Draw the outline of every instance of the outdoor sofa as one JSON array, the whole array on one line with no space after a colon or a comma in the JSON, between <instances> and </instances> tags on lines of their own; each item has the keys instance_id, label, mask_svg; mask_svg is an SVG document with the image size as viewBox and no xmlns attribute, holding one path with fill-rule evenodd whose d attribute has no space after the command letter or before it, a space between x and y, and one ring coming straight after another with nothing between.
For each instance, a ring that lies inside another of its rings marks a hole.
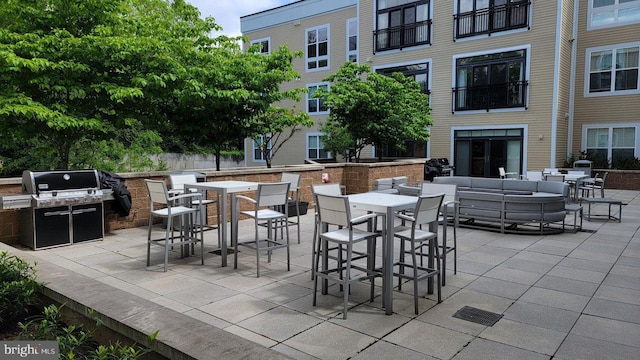
<instances>
[{"instance_id":1,"label":"outdoor sofa","mask_svg":"<svg viewBox=\"0 0 640 360\"><path fill-rule=\"evenodd\" d=\"M458 189L458 214L461 226L495 229L501 232L529 233L533 232L543 234L564 232L564 222L566 214L565 205L569 200L569 185L562 182L517 180L508 179L479 178L459 176L434 177L434 183L456 184ZM551 227L551 223L561 223L563 227Z\"/></svg>"}]
</instances>

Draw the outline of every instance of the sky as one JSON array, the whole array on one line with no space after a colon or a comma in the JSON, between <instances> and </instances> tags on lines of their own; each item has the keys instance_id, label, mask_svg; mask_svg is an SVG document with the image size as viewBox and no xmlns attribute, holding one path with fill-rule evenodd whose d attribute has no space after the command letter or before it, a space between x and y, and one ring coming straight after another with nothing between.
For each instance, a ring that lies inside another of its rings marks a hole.
<instances>
[{"instance_id":1,"label":"sky","mask_svg":"<svg viewBox=\"0 0 640 360\"><path fill-rule=\"evenodd\" d=\"M240 26L240 17L294 2L299 0L188 0L186 1L199 9L203 18L209 16L213 17L218 25L223 27L222 33L229 36L236 36L241 35Z\"/></svg>"}]
</instances>

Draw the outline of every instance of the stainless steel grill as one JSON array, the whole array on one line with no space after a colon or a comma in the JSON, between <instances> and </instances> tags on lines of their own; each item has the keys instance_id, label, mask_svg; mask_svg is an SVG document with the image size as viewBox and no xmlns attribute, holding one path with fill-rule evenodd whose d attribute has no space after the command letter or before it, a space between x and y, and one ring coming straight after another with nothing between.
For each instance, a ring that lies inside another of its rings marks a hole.
<instances>
[{"instance_id":1,"label":"stainless steel grill","mask_svg":"<svg viewBox=\"0 0 640 360\"><path fill-rule=\"evenodd\" d=\"M101 190L97 170L76 170L46 171L36 172L27 170L23 172L22 181L23 194L3 196L1 202L1 209L20 209L21 226L20 231L21 243L35 250L51 247L67 245L85 241L102 239L104 235L103 199L111 195L110 191Z\"/></svg>"}]
</instances>

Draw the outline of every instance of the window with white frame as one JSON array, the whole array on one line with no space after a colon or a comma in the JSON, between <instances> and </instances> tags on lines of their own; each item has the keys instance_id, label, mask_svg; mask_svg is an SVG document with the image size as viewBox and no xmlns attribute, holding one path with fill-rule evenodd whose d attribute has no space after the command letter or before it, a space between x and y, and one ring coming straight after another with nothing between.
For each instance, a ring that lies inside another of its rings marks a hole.
<instances>
[{"instance_id":1,"label":"window with white frame","mask_svg":"<svg viewBox=\"0 0 640 360\"><path fill-rule=\"evenodd\" d=\"M640 124L627 124L607 125L599 124L585 127L583 138L584 147L589 158L594 159L605 159L614 167L622 160L637 158L638 150L638 131L640 128Z\"/></svg>"},{"instance_id":2,"label":"window with white frame","mask_svg":"<svg viewBox=\"0 0 640 360\"><path fill-rule=\"evenodd\" d=\"M431 44L431 24L432 24L430 0L377 0L376 13L376 28L374 31L374 39L375 51L384 51L427 44Z\"/></svg>"},{"instance_id":3,"label":"window with white frame","mask_svg":"<svg viewBox=\"0 0 640 360\"><path fill-rule=\"evenodd\" d=\"M325 90L329 90L329 85L326 83L321 83L319 84L314 84L308 85L307 102L307 112L310 114L324 114L328 113L328 109L324 103L324 98L318 98L314 97L314 93L321 88Z\"/></svg>"},{"instance_id":4,"label":"window with white frame","mask_svg":"<svg viewBox=\"0 0 640 360\"><path fill-rule=\"evenodd\" d=\"M347 19L347 62L353 62L358 63L358 18Z\"/></svg>"},{"instance_id":5,"label":"window with white frame","mask_svg":"<svg viewBox=\"0 0 640 360\"><path fill-rule=\"evenodd\" d=\"M259 52L262 54L270 54L270 38L264 38L262 39L258 39L251 41L250 45L256 44L260 44L261 47Z\"/></svg>"},{"instance_id":6,"label":"window with white frame","mask_svg":"<svg viewBox=\"0 0 640 360\"><path fill-rule=\"evenodd\" d=\"M257 136L259 137L254 138L252 142L253 146L253 161L259 162L266 161L264 154L262 150L263 145L265 142L265 138L261 135ZM267 143L266 145L269 152L271 149L271 142Z\"/></svg>"},{"instance_id":7,"label":"window with white frame","mask_svg":"<svg viewBox=\"0 0 640 360\"><path fill-rule=\"evenodd\" d=\"M429 62L423 63L418 63L407 65L401 65L377 69L376 72L382 74L386 76L391 76L394 72L399 72L408 77L410 77L420 84L421 92L426 94L430 94L430 90L428 78L429 72Z\"/></svg>"},{"instance_id":8,"label":"window with white frame","mask_svg":"<svg viewBox=\"0 0 640 360\"><path fill-rule=\"evenodd\" d=\"M640 23L640 0L589 0L588 17L588 30L602 28L620 26Z\"/></svg>"},{"instance_id":9,"label":"window with white frame","mask_svg":"<svg viewBox=\"0 0 640 360\"><path fill-rule=\"evenodd\" d=\"M322 136L325 134L319 133L307 133L307 159L327 159L331 158L331 153L324 149L324 146L322 140Z\"/></svg>"},{"instance_id":10,"label":"window with white frame","mask_svg":"<svg viewBox=\"0 0 640 360\"><path fill-rule=\"evenodd\" d=\"M479 53L471 56L456 57L455 87L453 89L454 111L502 109L507 108L526 108L528 84L527 73L527 48L512 50L483 54Z\"/></svg>"},{"instance_id":11,"label":"window with white frame","mask_svg":"<svg viewBox=\"0 0 640 360\"><path fill-rule=\"evenodd\" d=\"M307 29L305 42L306 44L306 67L307 71L315 71L329 68L329 25L323 25L321 26Z\"/></svg>"},{"instance_id":12,"label":"window with white frame","mask_svg":"<svg viewBox=\"0 0 640 360\"><path fill-rule=\"evenodd\" d=\"M640 80L639 76L640 63L639 59L640 51L640 43L635 43L593 48L587 49L586 55L587 73L585 96L592 95L635 94L640 93Z\"/></svg>"}]
</instances>

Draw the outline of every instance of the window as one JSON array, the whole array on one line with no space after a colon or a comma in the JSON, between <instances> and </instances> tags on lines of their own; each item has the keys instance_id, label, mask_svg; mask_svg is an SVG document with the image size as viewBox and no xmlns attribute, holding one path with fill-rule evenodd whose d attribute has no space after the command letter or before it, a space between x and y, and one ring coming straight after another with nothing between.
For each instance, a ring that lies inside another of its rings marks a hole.
<instances>
[{"instance_id":1,"label":"window","mask_svg":"<svg viewBox=\"0 0 640 360\"><path fill-rule=\"evenodd\" d=\"M387 76L391 76L393 73L400 72L405 76L413 79L420 84L421 92L425 94L430 94L430 89L428 80L429 70L429 63L427 62L422 63L402 65L397 65L385 68L376 69L377 73ZM407 137L405 140L405 150L399 151L394 145L388 145L383 148L377 148L376 150L381 152L381 156L388 157L419 157L426 156L426 144L423 142L419 142Z\"/></svg>"},{"instance_id":2,"label":"window","mask_svg":"<svg viewBox=\"0 0 640 360\"><path fill-rule=\"evenodd\" d=\"M625 124L612 126L606 125L592 125L586 128L583 142L589 158L606 160L610 162L612 167L616 167L616 165L620 160L631 159L637 156L636 148L638 147L636 139L638 139L637 132L640 125L630 126Z\"/></svg>"},{"instance_id":3,"label":"window","mask_svg":"<svg viewBox=\"0 0 640 360\"><path fill-rule=\"evenodd\" d=\"M327 68L329 68L329 26L327 25L309 29L306 30L306 67L307 71L315 71Z\"/></svg>"},{"instance_id":4,"label":"window","mask_svg":"<svg viewBox=\"0 0 640 360\"><path fill-rule=\"evenodd\" d=\"M406 0L377 0L377 16L376 29L374 32L374 43L377 51L382 51L394 49L401 49L405 47L427 44L431 43L431 12L429 0L412 1Z\"/></svg>"},{"instance_id":5,"label":"window","mask_svg":"<svg viewBox=\"0 0 640 360\"><path fill-rule=\"evenodd\" d=\"M353 62L358 63L358 22L357 18L347 19L347 62Z\"/></svg>"},{"instance_id":6,"label":"window","mask_svg":"<svg viewBox=\"0 0 640 360\"><path fill-rule=\"evenodd\" d=\"M527 50L522 49L510 51L456 58L456 77L453 92L454 111L475 110L488 110L493 109L526 107L526 93L528 85L526 78L526 62Z\"/></svg>"},{"instance_id":7,"label":"window","mask_svg":"<svg viewBox=\"0 0 640 360\"><path fill-rule=\"evenodd\" d=\"M634 24L640 23L640 0L589 0L588 19L588 30Z\"/></svg>"},{"instance_id":8,"label":"window","mask_svg":"<svg viewBox=\"0 0 640 360\"><path fill-rule=\"evenodd\" d=\"M602 47L587 49L587 57L586 61L588 70L586 73L588 77L585 81L587 87L585 90L585 96L592 95L590 96L621 94L636 94L640 93L640 86L638 73L640 68L639 56L640 52L640 42L634 45L628 44L611 47Z\"/></svg>"},{"instance_id":9,"label":"window","mask_svg":"<svg viewBox=\"0 0 640 360\"><path fill-rule=\"evenodd\" d=\"M325 150L321 137L324 135L321 133L308 133L307 136L307 157L310 159L327 159L331 158L331 153Z\"/></svg>"},{"instance_id":10,"label":"window","mask_svg":"<svg viewBox=\"0 0 640 360\"><path fill-rule=\"evenodd\" d=\"M530 0L456 0L457 12L454 16L455 30L455 37L460 38L485 34L491 35L492 33L509 30L529 27L529 14Z\"/></svg>"},{"instance_id":11,"label":"window","mask_svg":"<svg viewBox=\"0 0 640 360\"><path fill-rule=\"evenodd\" d=\"M394 73L397 72L403 73L406 76L412 78L419 83L421 87L421 91L426 94L430 94L430 89L428 79L429 67L428 63L419 63L416 64L397 66L387 68L377 69L376 72L384 75L389 76Z\"/></svg>"},{"instance_id":12,"label":"window","mask_svg":"<svg viewBox=\"0 0 640 360\"><path fill-rule=\"evenodd\" d=\"M263 136L259 135L259 136L252 140L253 148L253 160L258 162L265 161L267 161L266 160L262 151L261 152L261 147L264 143L265 139ZM268 145L267 143L267 149L271 150L271 143L270 141Z\"/></svg>"},{"instance_id":13,"label":"window","mask_svg":"<svg viewBox=\"0 0 640 360\"><path fill-rule=\"evenodd\" d=\"M259 44L260 44L261 47L259 52L262 54L269 54L270 52L270 38L266 38L262 39L259 39L251 41L250 45Z\"/></svg>"},{"instance_id":14,"label":"window","mask_svg":"<svg viewBox=\"0 0 640 360\"><path fill-rule=\"evenodd\" d=\"M313 95L317 89L321 88L327 90L329 88L328 84L314 84L308 86L307 101L307 112L310 114L324 114L328 113L328 109L324 104L324 98L314 98Z\"/></svg>"}]
</instances>

